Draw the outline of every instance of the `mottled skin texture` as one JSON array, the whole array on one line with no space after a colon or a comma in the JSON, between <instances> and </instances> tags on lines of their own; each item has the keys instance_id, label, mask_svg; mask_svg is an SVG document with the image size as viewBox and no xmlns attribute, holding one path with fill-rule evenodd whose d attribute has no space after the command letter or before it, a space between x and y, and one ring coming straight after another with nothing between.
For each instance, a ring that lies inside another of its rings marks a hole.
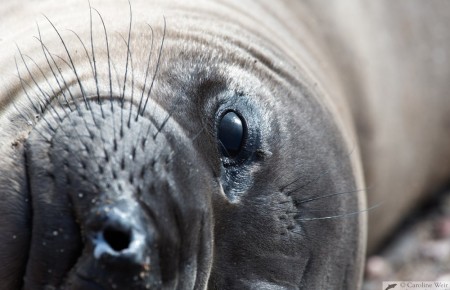
<instances>
[{"instance_id":1,"label":"mottled skin texture","mask_svg":"<svg viewBox=\"0 0 450 290\"><path fill-rule=\"evenodd\" d=\"M2 4L0 27L0 210L0 282L0 289L353 289L360 287L368 231L370 249L377 245L415 204L424 199L429 191L446 183L450 174L449 99L449 37L443 29L450 21L445 1L424 5L417 1L366 4L350 1L260 2L245 1L132 1L132 22L126 2L91 1L91 6L98 9L102 18L86 3L14 2ZM242 151L236 158L225 157L219 149L217 127L224 113L235 110L245 121L246 137ZM366 209L381 201L383 205L371 211L366 225Z\"/></svg>"}]
</instances>

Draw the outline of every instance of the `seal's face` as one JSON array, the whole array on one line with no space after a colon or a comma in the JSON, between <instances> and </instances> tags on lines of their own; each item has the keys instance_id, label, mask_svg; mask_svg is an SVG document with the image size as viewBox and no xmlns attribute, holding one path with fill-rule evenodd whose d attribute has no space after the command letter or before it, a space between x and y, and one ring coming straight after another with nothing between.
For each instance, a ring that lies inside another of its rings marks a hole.
<instances>
[{"instance_id":1,"label":"seal's face","mask_svg":"<svg viewBox=\"0 0 450 290\"><path fill-rule=\"evenodd\" d=\"M23 156L22 170L9 173L13 181L21 183L30 201L19 204L28 209L30 237L23 233L20 243L10 245L0 251L29 251L29 255L15 262L16 275L7 282L18 288L23 274L25 289L296 289L353 288L360 276L353 265L358 259L358 235L356 187L347 149L332 116L321 102L321 97L307 77L289 65L292 61L276 43L265 43L254 31L236 34L235 27L207 27L199 20L179 19L172 25L168 16L167 27L155 25L152 34L146 25L137 23L129 32L129 39L103 35L104 43L94 43L90 51L73 35L60 38L57 33L39 43L42 55L33 57L33 62L23 58L21 73L22 99L18 108L9 118L30 133L23 145L16 146L14 150ZM263 46L243 46L250 40ZM52 50L59 49L58 59Z\"/></svg>"}]
</instances>

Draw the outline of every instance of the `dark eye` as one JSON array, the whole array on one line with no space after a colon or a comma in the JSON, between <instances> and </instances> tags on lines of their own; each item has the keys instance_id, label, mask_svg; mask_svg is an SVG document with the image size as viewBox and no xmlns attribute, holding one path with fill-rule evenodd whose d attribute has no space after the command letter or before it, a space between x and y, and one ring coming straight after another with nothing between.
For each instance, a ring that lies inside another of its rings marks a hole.
<instances>
[{"instance_id":1,"label":"dark eye","mask_svg":"<svg viewBox=\"0 0 450 290\"><path fill-rule=\"evenodd\" d=\"M245 136L245 132L244 121L239 115L232 111L229 111L223 115L219 123L218 130L218 138L222 153L224 156L232 158L237 156L241 149L244 142Z\"/></svg>"}]
</instances>

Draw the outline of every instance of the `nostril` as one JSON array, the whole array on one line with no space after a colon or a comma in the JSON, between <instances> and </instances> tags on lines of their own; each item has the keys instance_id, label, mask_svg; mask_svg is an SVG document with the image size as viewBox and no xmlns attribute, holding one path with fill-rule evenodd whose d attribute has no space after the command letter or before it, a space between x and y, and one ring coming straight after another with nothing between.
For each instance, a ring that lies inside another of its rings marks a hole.
<instances>
[{"instance_id":1,"label":"nostril","mask_svg":"<svg viewBox=\"0 0 450 290\"><path fill-rule=\"evenodd\" d=\"M119 252L120 252L128 248L129 248L131 240L131 233L129 232L119 230L114 228L108 227L103 231L103 236L105 241L114 251Z\"/></svg>"}]
</instances>

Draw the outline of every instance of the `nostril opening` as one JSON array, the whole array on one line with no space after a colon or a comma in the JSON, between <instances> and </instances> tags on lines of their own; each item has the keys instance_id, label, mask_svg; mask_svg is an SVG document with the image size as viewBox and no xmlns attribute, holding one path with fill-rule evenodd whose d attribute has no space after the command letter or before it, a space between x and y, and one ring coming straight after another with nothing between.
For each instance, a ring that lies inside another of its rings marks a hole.
<instances>
[{"instance_id":1,"label":"nostril opening","mask_svg":"<svg viewBox=\"0 0 450 290\"><path fill-rule=\"evenodd\" d=\"M112 228L107 227L104 231L103 235L105 240L113 250L119 252L129 248L129 247L131 240L131 233L122 231Z\"/></svg>"}]
</instances>

